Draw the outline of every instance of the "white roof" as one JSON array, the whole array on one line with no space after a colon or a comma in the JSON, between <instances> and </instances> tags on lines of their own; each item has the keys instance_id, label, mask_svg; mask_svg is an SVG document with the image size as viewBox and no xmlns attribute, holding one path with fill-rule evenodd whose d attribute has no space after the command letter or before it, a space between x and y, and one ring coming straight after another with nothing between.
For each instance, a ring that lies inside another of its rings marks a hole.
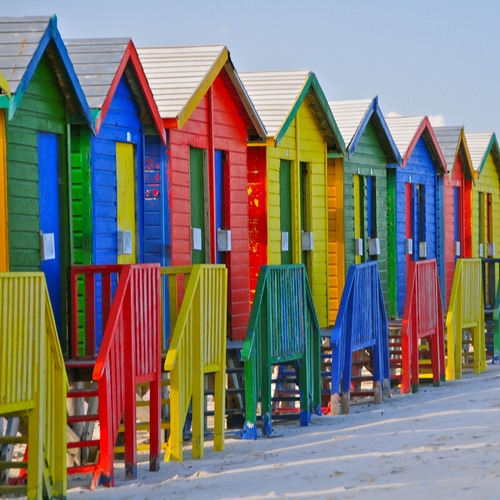
<instances>
[{"instance_id":1,"label":"white roof","mask_svg":"<svg viewBox=\"0 0 500 500\"><path fill-rule=\"evenodd\" d=\"M349 146L374 99L369 99L367 100L359 100L339 101L329 102L330 108L346 145Z\"/></svg>"},{"instance_id":2,"label":"white roof","mask_svg":"<svg viewBox=\"0 0 500 500\"><path fill-rule=\"evenodd\" d=\"M184 46L164 47L147 47L137 48L140 58L162 118L176 118L208 75L214 64L225 49L225 45Z\"/></svg>"},{"instance_id":3,"label":"white roof","mask_svg":"<svg viewBox=\"0 0 500 500\"><path fill-rule=\"evenodd\" d=\"M484 159L485 154L492 137L493 133L491 132L482 133L480 132L469 132L465 134L471 158L474 170L478 172Z\"/></svg>"},{"instance_id":4,"label":"white roof","mask_svg":"<svg viewBox=\"0 0 500 500\"><path fill-rule=\"evenodd\" d=\"M292 110L311 73L307 70L293 70L291 71L276 71L242 72L238 73L267 131L268 137L275 137L279 132Z\"/></svg>"},{"instance_id":5,"label":"white roof","mask_svg":"<svg viewBox=\"0 0 500 500\"><path fill-rule=\"evenodd\" d=\"M404 158L409 147L417 131L425 117L426 116L398 116L396 117L386 117L386 122L389 128L390 132L402 158Z\"/></svg>"}]
</instances>

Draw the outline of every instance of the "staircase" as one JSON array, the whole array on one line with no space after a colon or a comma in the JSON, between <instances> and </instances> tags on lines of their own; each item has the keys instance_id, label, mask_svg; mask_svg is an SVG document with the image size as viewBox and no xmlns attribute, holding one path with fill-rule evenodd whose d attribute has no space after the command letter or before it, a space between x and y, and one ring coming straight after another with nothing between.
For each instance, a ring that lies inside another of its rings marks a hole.
<instances>
[{"instance_id":1,"label":"staircase","mask_svg":"<svg viewBox=\"0 0 500 500\"><path fill-rule=\"evenodd\" d=\"M500 259L488 258L482 258L482 275L483 289L484 311L485 342L486 346L486 356L492 359L492 364L499 363L500 351L500 325L498 319L500 307Z\"/></svg>"},{"instance_id":2,"label":"staircase","mask_svg":"<svg viewBox=\"0 0 500 500\"><path fill-rule=\"evenodd\" d=\"M91 474L91 489L100 485L114 486L114 450L120 431L124 434L125 474L126 479L135 479L137 475L137 457L136 430L143 427L149 430L150 471L158 470L160 453L160 408L162 380L161 373L160 319L160 266L145 264L139 265L82 266L71 268L71 305L72 309L71 358L65 363L71 386L68 396L69 406L68 424L74 430L71 434L74 438L68 444L68 455L78 463L68 466L68 474ZM151 423L145 425L137 424L137 389L143 385L149 388L149 410Z\"/></svg>"}]
</instances>

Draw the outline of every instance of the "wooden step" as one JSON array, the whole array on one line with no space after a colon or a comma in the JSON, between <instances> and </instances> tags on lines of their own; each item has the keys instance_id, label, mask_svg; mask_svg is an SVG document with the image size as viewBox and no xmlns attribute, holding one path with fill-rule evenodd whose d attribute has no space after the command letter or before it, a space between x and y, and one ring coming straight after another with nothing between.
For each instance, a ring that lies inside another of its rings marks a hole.
<instances>
[{"instance_id":1,"label":"wooden step","mask_svg":"<svg viewBox=\"0 0 500 500\"><path fill-rule=\"evenodd\" d=\"M27 486L25 485L16 485L10 486L4 485L0 485L0 495L26 495L27 493Z\"/></svg>"},{"instance_id":2,"label":"wooden step","mask_svg":"<svg viewBox=\"0 0 500 500\"><path fill-rule=\"evenodd\" d=\"M23 469L27 468L29 462L25 461L0 461L0 469Z\"/></svg>"},{"instance_id":3,"label":"wooden step","mask_svg":"<svg viewBox=\"0 0 500 500\"><path fill-rule=\"evenodd\" d=\"M67 394L68 399L69 398L77 398L81 397L85 398L92 397L98 397L98 389L96 388L91 388L89 389L70 389Z\"/></svg>"},{"instance_id":4,"label":"wooden step","mask_svg":"<svg viewBox=\"0 0 500 500\"><path fill-rule=\"evenodd\" d=\"M99 419L99 415L97 414L91 414L87 415L72 415L67 417L67 424L86 422L98 421Z\"/></svg>"}]
</instances>

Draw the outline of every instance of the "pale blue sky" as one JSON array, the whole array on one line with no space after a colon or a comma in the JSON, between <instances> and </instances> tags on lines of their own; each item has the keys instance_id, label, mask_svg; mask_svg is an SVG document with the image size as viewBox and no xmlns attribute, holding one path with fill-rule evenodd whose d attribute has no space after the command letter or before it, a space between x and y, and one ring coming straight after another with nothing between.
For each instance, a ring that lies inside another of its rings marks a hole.
<instances>
[{"instance_id":1,"label":"pale blue sky","mask_svg":"<svg viewBox=\"0 0 500 500\"><path fill-rule=\"evenodd\" d=\"M57 14L59 28L64 38L130 36L137 46L158 45L182 45L223 43L228 47L237 70L309 69L315 72L328 99L335 100L370 98L378 94L383 113L442 115L446 125L465 125L467 131L494 131L500 136L500 2L493 0L255 0L248 1L232 0L15 0L1 6L0 16L15 16Z\"/></svg>"}]
</instances>

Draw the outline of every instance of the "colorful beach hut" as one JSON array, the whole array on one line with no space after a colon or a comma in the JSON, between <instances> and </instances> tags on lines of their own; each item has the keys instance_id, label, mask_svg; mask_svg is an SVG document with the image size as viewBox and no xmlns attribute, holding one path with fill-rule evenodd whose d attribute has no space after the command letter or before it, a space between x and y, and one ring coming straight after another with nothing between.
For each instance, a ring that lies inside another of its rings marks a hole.
<instances>
[{"instance_id":1,"label":"colorful beach hut","mask_svg":"<svg viewBox=\"0 0 500 500\"><path fill-rule=\"evenodd\" d=\"M386 117L387 124L402 158L401 168L391 169L388 173L388 222L389 256L389 316L396 317L403 317L406 292L406 279L410 261L436 258L442 291L444 288L444 208L442 190L443 176L447 171L446 162L440 148L429 119L423 116L403 117Z\"/></svg>"},{"instance_id":2,"label":"colorful beach hut","mask_svg":"<svg viewBox=\"0 0 500 500\"><path fill-rule=\"evenodd\" d=\"M465 133L474 170L478 177L472 191L471 223L472 229L472 257L498 257L500 250L500 149L495 133Z\"/></svg>"},{"instance_id":3,"label":"colorful beach hut","mask_svg":"<svg viewBox=\"0 0 500 500\"><path fill-rule=\"evenodd\" d=\"M158 137L161 143L165 144L166 133L157 107L133 42L128 38L115 39L91 39L65 40L68 51L95 120L96 135L89 134L88 129L77 124L72 125L72 171L74 262L78 264L126 264L143 262L145 258L145 239L143 197L143 173L146 169L144 144L147 130Z\"/></svg>"},{"instance_id":4,"label":"colorful beach hut","mask_svg":"<svg viewBox=\"0 0 500 500\"><path fill-rule=\"evenodd\" d=\"M265 130L235 70L226 47L222 45L203 46L138 48L139 54L160 112L167 135L167 146L163 147L157 137L146 137L145 206L146 260L175 265L187 265L199 263L224 263L228 269L228 335L233 340L244 339L249 316L250 303L248 270L249 264L248 214L247 141L265 141Z\"/></svg>"},{"instance_id":5,"label":"colorful beach hut","mask_svg":"<svg viewBox=\"0 0 500 500\"><path fill-rule=\"evenodd\" d=\"M389 304L388 279L387 188L387 167L396 168L401 164L401 157L390 133L378 102L378 96L370 100L343 101L329 102L330 107L347 147L347 157L344 159L330 155L328 161L328 215L330 303L329 308L329 325L334 324L344 286L345 277L350 265L363 263L373 260L377 261L385 303Z\"/></svg>"},{"instance_id":6,"label":"colorful beach hut","mask_svg":"<svg viewBox=\"0 0 500 500\"><path fill-rule=\"evenodd\" d=\"M250 141L248 149L249 173L250 253L250 286L254 292L260 265L305 264L320 326L328 328L328 263L327 154L345 155L345 144L314 72L305 71L242 72L240 76L267 129L267 140L264 146Z\"/></svg>"},{"instance_id":7,"label":"colorful beach hut","mask_svg":"<svg viewBox=\"0 0 500 500\"><path fill-rule=\"evenodd\" d=\"M444 305L446 309L450 298L455 268L456 259L460 257L465 258L472 256L471 239L471 206L472 186L475 181L475 176L463 126L455 127L434 127L434 131L447 165L448 171L444 178L444 203L445 261L444 265L445 277L445 292L446 300Z\"/></svg>"},{"instance_id":8,"label":"colorful beach hut","mask_svg":"<svg viewBox=\"0 0 500 500\"><path fill-rule=\"evenodd\" d=\"M6 171L8 229L3 228L0 238L8 237L8 253L2 265L12 271L43 271L46 275L48 288L63 349L66 345L68 271L72 261L72 245L69 237L71 224L70 183L70 164L71 138L68 130L72 123L79 123L92 131L93 119L74 69L58 30L56 17L0 18L0 32L3 40L0 49L0 69L9 85L12 98L3 112L5 131L0 124L0 142L3 133L5 137L0 154L0 172Z\"/></svg>"}]
</instances>

